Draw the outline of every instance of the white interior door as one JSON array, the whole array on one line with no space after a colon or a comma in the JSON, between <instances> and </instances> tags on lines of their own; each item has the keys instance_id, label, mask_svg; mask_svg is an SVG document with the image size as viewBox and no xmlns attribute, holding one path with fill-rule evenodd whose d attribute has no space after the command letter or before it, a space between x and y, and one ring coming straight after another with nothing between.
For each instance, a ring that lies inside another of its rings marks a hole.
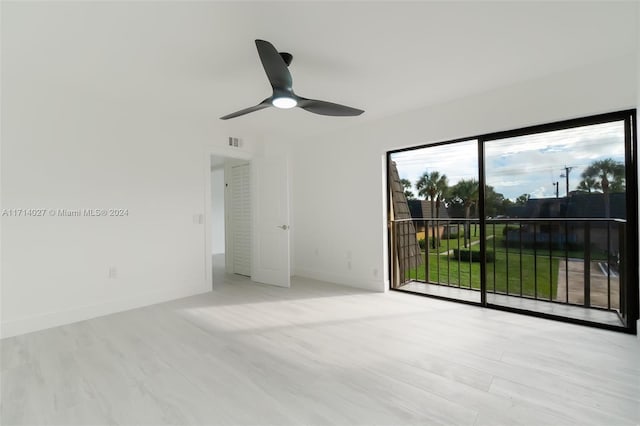
<instances>
[{"instance_id":1,"label":"white interior door","mask_svg":"<svg viewBox=\"0 0 640 426\"><path fill-rule=\"evenodd\" d=\"M248 163L243 165L233 166L231 176L231 214L230 214L232 234L232 268L234 273L249 276L251 275L251 229L252 225L251 204L250 167Z\"/></svg>"},{"instance_id":2,"label":"white interior door","mask_svg":"<svg viewBox=\"0 0 640 426\"><path fill-rule=\"evenodd\" d=\"M286 287L290 286L290 234L289 230L290 222L287 159L285 157L276 159L258 159L253 162L255 207L254 222L255 235L252 280L257 282Z\"/></svg>"}]
</instances>

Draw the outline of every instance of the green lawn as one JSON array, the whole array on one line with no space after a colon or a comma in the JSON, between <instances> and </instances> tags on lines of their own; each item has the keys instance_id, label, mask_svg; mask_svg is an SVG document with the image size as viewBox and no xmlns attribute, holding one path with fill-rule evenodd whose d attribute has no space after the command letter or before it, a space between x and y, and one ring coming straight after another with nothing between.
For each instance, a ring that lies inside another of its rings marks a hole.
<instances>
[{"instance_id":1,"label":"green lawn","mask_svg":"<svg viewBox=\"0 0 640 426\"><path fill-rule=\"evenodd\" d=\"M460 247L464 248L464 240L462 232L460 232L459 236L448 239L444 238L440 239L438 248L436 251L441 253L450 250L456 249ZM480 232L479 226L475 233L472 225L471 227L471 232L470 243L472 244L480 240L479 236ZM429 252L434 254L434 250L430 244L429 247ZM428 242L432 245L431 241ZM459 228L462 230L462 227Z\"/></svg>"},{"instance_id":2,"label":"green lawn","mask_svg":"<svg viewBox=\"0 0 640 426\"><path fill-rule=\"evenodd\" d=\"M489 291L506 292L513 294L532 296L536 294L540 298L549 298L550 294L555 295L557 284L557 277L559 260L555 257L550 261L548 256L542 256L522 255L522 262L519 256L510 255L508 261L505 252L497 251L495 262L487 264L487 285ZM480 289L480 263L476 262L460 261L453 256L431 254L429 258L429 281L476 289ZM425 281L425 263L421 267L407 271L407 278ZM551 290L549 284L552 280Z\"/></svg>"},{"instance_id":3,"label":"green lawn","mask_svg":"<svg viewBox=\"0 0 640 426\"><path fill-rule=\"evenodd\" d=\"M559 259L553 251L550 259L549 250L538 249L534 257L533 249L521 251L523 256L519 256L519 248L506 250L504 246L502 231L503 225L496 226L496 236L492 235L493 227L489 230L487 244L488 251L495 249L495 262L487 263L487 285L489 291L494 291L543 298L548 298L556 294ZM480 262L459 261L452 255L447 255L445 251L463 246L463 240L461 239L442 240L437 254L431 251L429 255L429 281L470 288L480 289ZM423 251L423 266L407 271L406 278L425 281L425 260ZM471 246L472 251L479 251L481 245L477 243ZM472 242L478 241L478 237L472 237ZM563 257L565 251L560 251Z\"/></svg>"}]
</instances>

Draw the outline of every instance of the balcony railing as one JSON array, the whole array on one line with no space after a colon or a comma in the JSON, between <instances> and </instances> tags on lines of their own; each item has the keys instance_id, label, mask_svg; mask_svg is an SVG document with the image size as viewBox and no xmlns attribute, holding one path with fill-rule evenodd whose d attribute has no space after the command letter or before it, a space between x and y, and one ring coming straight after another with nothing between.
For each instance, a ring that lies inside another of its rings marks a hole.
<instances>
[{"instance_id":1,"label":"balcony railing","mask_svg":"<svg viewBox=\"0 0 640 426\"><path fill-rule=\"evenodd\" d=\"M624 324L626 286L625 273L626 221L619 219L486 219L483 230L478 219L438 219L422 218L391 221L390 246L394 260L391 264L392 288L415 290L417 283L438 287L441 295L443 288L480 292L484 290L491 300L518 298L524 301L547 302L552 304L615 312Z\"/></svg>"}]
</instances>

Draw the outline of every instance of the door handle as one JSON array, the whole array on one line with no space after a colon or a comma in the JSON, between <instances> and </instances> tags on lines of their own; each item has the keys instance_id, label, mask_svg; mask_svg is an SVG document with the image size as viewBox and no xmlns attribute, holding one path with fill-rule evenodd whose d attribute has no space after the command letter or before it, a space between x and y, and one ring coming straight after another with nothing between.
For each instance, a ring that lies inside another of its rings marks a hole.
<instances>
[{"instance_id":1,"label":"door handle","mask_svg":"<svg viewBox=\"0 0 640 426\"><path fill-rule=\"evenodd\" d=\"M288 230L289 228L289 226L287 225L281 225L276 227L279 228L283 230Z\"/></svg>"}]
</instances>

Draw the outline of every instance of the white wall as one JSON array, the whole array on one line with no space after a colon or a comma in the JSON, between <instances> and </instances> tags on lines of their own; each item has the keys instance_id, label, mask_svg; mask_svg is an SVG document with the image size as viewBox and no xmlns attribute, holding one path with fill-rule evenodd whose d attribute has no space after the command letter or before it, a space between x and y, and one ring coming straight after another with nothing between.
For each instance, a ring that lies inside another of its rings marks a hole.
<instances>
[{"instance_id":1,"label":"white wall","mask_svg":"<svg viewBox=\"0 0 640 426\"><path fill-rule=\"evenodd\" d=\"M209 118L181 118L172 112L134 107L78 94L50 85L28 84L13 77L8 85L3 80L2 139L2 205L4 209L46 209L45 217L2 217L2 338L211 290L210 255L203 253L206 237L211 235L206 218L207 201L203 195L210 189L209 156L211 152L226 153L226 137L211 128ZM124 208L129 212L126 217L58 217L49 215L49 209L83 209ZM116 278L108 278L111 267L116 267ZM251 157L250 151L243 151L244 156Z\"/></svg>"},{"instance_id":2,"label":"white wall","mask_svg":"<svg viewBox=\"0 0 640 426\"><path fill-rule=\"evenodd\" d=\"M159 111L132 110L116 103L65 93L62 89L44 85L26 86L13 78L10 85L4 83L2 191L4 208L27 208L48 209L44 217L3 217L2 300L2 332L5 336L77 320L105 313L206 291L202 250L204 238L203 225L195 219L204 213L202 168L204 140L203 129ZM124 217L58 217L50 215L49 209L84 209L126 208L129 214ZM108 279L108 270L116 267L116 278Z\"/></svg>"},{"instance_id":3,"label":"white wall","mask_svg":"<svg viewBox=\"0 0 640 426\"><path fill-rule=\"evenodd\" d=\"M251 158L255 146L251 138L246 138L243 150L226 148L227 136L209 114L200 114L179 103L171 106L128 94L137 86L161 95L167 85L134 73L114 72L109 81L95 81L85 84L92 73L82 70L82 82L71 84L60 74L46 76L48 64L54 60L61 67L69 60L68 73L73 74L79 66L91 67L92 63L83 57L58 59L52 51L58 29L35 9L38 19L34 28L28 29L15 16L8 18L7 9L3 5L2 82L2 209L45 209L44 217L2 217L1 302L1 336L6 337L211 290L210 249L203 251L211 235L207 217L210 176L209 156L213 153ZM127 209L127 215L122 217L59 217L50 215L49 209L112 209ZM113 85L114 92L91 90L103 84ZM120 83L129 89L119 92ZM17 15L29 21L29 15Z\"/></svg>"},{"instance_id":4,"label":"white wall","mask_svg":"<svg viewBox=\"0 0 640 426\"><path fill-rule=\"evenodd\" d=\"M523 83L444 104L430 107L360 126L348 131L296 142L293 146L293 189L295 274L383 292L388 286L386 250L386 188L384 158L387 150L441 141L635 107L637 103L637 57L633 55Z\"/></svg>"},{"instance_id":5,"label":"white wall","mask_svg":"<svg viewBox=\"0 0 640 426\"><path fill-rule=\"evenodd\" d=\"M224 167L211 170L211 183L212 205L211 215L212 219L211 225L212 235L212 254L225 254L225 182Z\"/></svg>"}]
</instances>

